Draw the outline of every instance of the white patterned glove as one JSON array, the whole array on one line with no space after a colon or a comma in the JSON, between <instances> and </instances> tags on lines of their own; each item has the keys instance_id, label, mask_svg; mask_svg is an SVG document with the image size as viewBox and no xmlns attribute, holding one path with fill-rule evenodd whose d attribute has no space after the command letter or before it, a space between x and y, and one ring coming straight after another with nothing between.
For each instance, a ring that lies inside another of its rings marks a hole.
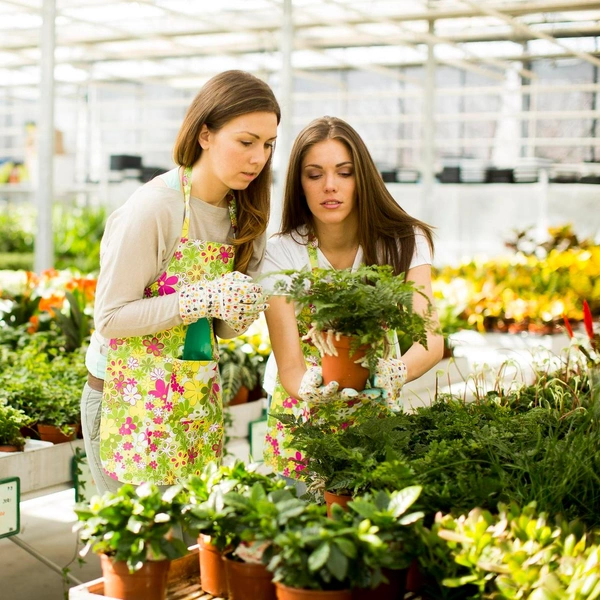
<instances>
[{"instance_id":1,"label":"white patterned glove","mask_svg":"<svg viewBox=\"0 0 600 600\"><path fill-rule=\"evenodd\" d=\"M381 358L377 360L377 365L373 381L373 387L382 389L382 396L388 408L393 411L397 412L402 410L402 405L400 402L400 393L407 378L407 369L405 364L402 360L393 358L385 359Z\"/></svg>"},{"instance_id":2,"label":"white patterned glove","mask_svg":"<svg viewBox=\"0 0 600 600\"><path fill-rule=\"evenodd\" d=\"M262 285L256 283L247 275L234 271L213 279L203 279L195 283L182 287L179 293L179 304L180 316L185 324L190 324L203 317L221 319L236 331L240 328L240 324L246 323L249 318L253 320L269 306L264 301Z\"/></svg>"},{"instance_id":3,"label":"white patterned glove","mask_svg":"<svg viewBox=\"0 0 600 600\"><path fill-rule=\"evenodd\" d=\"M323 387L323 381L321 367L309 367L305 373L301 381L298 392L299 399L311 404L316 404L321 403L330 399L336 394L339 386L337 382L333 381Z\"/></svg>"}]
</instances>

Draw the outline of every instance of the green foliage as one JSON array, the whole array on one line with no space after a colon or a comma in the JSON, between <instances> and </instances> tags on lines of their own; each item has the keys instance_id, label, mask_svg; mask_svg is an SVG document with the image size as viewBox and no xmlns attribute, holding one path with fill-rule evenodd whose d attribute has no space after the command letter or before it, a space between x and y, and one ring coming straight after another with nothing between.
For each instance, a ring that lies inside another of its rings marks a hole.
<instances>
[{"instance_id":1,"label":"green foliage","mask_svg":"<svg viewBox=\"0 0 600 600\"><path fill-rule=\"evenodd\" d=\"M238 392L243 385L251 391L261 382L265 364L265 357L255 352L252 346L240 339L236 338L219 344L219 369L221 377L223 404L227 405Z\"/></svg>"},{"instance_id":2,"label":"green foliage","mask_svg":"<svg viewBox=\"0 0 600 600\"><path fill-rule=\"evenodd\" d=\"M62 205L56 205L53 210L54 234L54 243L56 258L55 267L59 269L74 268L82 272L90 273L99 271L99 255L101 239L104 231L107 215L105 207L92 208L88 207L66 207Z\"/></svg>"},{"instance_id":3,"label":"green foliage","mask_svg":"<svg viewBox=\"0 0 600 600\"><path fill-rule=\"evenodd\" d=\"M21 428L31 423L31 419L22 411L7 405L6 400L0 397L0 445L14 445L20 450L24 448L25 441L20 432Z\"/></svg>"},{"instance_id":4,"label":"green foliage","mask_svg":"<svg viewBox=\"0 0 600 600\"><path fill-rule=\"evenodd\" d=\"M103 234L107 216L106 207L79 207L56 204L53 208L55 267L59 269L75 268L83 272L97 272L99 268L99 251L101 238ZM35 212L27 207L20 207L6 214L0 215L0 269L22 269L31 270L33 266L35 219Z\"/></svg>"},{"instance_id":5,"label":"green foliage","mask_svg":"<svg viewBox=\"0 0 600 600\"><path fill-rule=\"evenodd\" d=\"M285 488L285 483L274 475L263 475L256 470L257 465L246 465L237 459L232 465L220 466L213 462L207 464L200 475L191 478L184 484L191 500L185 510L186 523L193 532L211 537L211 543L221 551L230 546L237 546L240 540L242 521L238 521L238 511L242 507L235 502L245 495L256 485L269 492Z\"/></svg>"},{"instance_id":6,"label":"green foliage","mask_svg":"<svg viewBox=\"0 0 600 600\"><path fill-rule=\"evenodd\" d=\"M402 414L381 418L377 415L347 428L333 417L307 421L284 414L272 415L285 424L292 436L290 446L301 452L306 462L306 479L311 490L323 489L340 494L359 495L369 490L384 489L401 489L415 480L409 466L401 462L403 451L408 445L410 437L407 430L408 416Z\"/></svg>"},{"instance_id":7,"label":"green foliage","mask_svg":"<svg viewBox=\"0 0 600 600\"><path fill-rule=\"evenodd\" d=\"M187 497L180 486L172 486L162 493L157 486L150 484L143 484L137 487L127 484L114 493L107 492L102 496L93 496L89 503L78 504L74 509L79 522L75 527L82 542L86 544L80 555L84 556L90 549L97 553L104 553L117 561L126 561L132 573L140 569L147 560L173 559L184 555L188 551L182 540L173 537L173 528L182 523L182 512Z\"/></svg>"},{"instance_id":8,"label":"green foliage","mask_svg":"<svg viewBox=\"0 0 600 600\"><path fill-rule=\"evenodd\" d=\"M86 303L84 294L78 290L64 292L69 306L68 312L56 311L54 315L58 325L66 339L65 350L71 352L81 347L90 336L92 324L92 319L84 312Z\"/></svg>"},{"instance_id":9,"label":"green foliage","mask_svg":"<svg viewBox=\"0 0 600 600\"><path fill-rule=\"evenodd\" d=\"M535 502L521 510L516 504L499 506L499 514L494 515L487 511L475 509L457 518L438 515L432 533L443 539L452 558L461 568L459 576L444 579L444 585L452 587L475 586L479 592L476 597L503 600L526 598L533 600L573 600L594 599L600 597L600 548L594 535L590 535L577 523L562 521L552 524L545 513L536 514Z\"/></svg>"},{"instance_id":10,"label":"green foliage","mask_svg":"<svg viewBox=\"0 0 600 600\"><path fill-rule=\"evenodd\" d=\"M303 513L287 522L286 527L275 537L269 550L270 558L267 567L274 575L273 579L290 587L305 589L326 590L349 589L356 587L368 587L371 581L371 574L369 565L385 546L376 533L378 529L365 520L354 526L351 516L345 513L336 505L332 518L327 518L324 513L324 507L312 504L307 504Z\"/></svg>"},{"instance_id":11,"label":"green foliage","mask_svg":"<svg viewBox=\"0 0 600 600\"><path fill-rule=\"evenodd\" d=\"M349 502L350 511L355 515L355 521L357 525L364 519L377 528L377 534L384 544L380 551L369 563L372 568L385 568L395 570L406 569L418 553L418 541L413 525L424 517L424 513L419 511L406 514L408 509L415 503L421 492L421 486L412 486L390 492L381 490L363 495Z\"/></svg>"},{"instance_id":12,"label":"green foliage","mask_svg":"<svg viewBox=\"0 0 600 600\"><path fill-rule=\"evenodd\" d=\"M69 425L79 422L81 389L87 372L85 366L83 351L66 353L63 347L53 345L60 339L55 332L41 332L29 336L29 343L23 346L17 346L18 351L4 351L0 356L3 361L0 373L0 395L4 396L10 405L24 411L33 421L65 428ZM19 338L18 345L24 338Z\"/></svg>"},{"instance_id":13,"label":"green foliage","mask_svg":"<svg viewBox=\"0 0 600 600\"><path fill-rule=\"evenodd\" d=\"M413 341L425 345L428 319L412 311L414 293L422 293L410 282L405 282L403 274L395 276L390 265L379 266L362 266L355 270L318 269L297 271L291 270L281 271L286 277L275 284L274 293L288 296L303 308L310 308L312 319L319 331L333 331L360 338L356 344L381 345L388 330L396 330L400 336L408 335Z\"/></svg>"}]
</instances>

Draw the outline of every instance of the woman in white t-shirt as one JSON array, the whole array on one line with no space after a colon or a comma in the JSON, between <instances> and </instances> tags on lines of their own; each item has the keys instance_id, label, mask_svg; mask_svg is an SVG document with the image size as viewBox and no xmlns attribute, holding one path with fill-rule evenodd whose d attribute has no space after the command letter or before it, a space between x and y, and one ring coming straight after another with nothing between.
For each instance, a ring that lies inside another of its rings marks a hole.
<instances>
[{"instance_id":1,"label":"woman in white t-shirt","mask_svg":"<svg viewBox=\"0 0 600 600\"><path fill-rule=\"evenodd\" d=\"M310 123L296 138L291 154L286 183L281 230L267 245L261 281L265 290L270 291L278 277L265 274L286 269L314 268L355 269L360 265L390 264L396 274L405 273L407 279L421 288L425 295L415 294L413 306L415 310L425 314L432 299L431 279L432 233L428 225L408 215L396 202L387 189L362 139L352 127L338 118L324 117ZM266 392L272 395L270 414L314 415L315 405L324 400L353 404L357 393L352 390L338 391L336 382L323 386L316 352L301 340L308 326L285 296L270 296L266 317L273 351L268 365L264 385ZM375 388L368 392L392 411L401 409L400 391L405 382L416 379L439 362L443 353L443 337L437 332L438 320L433 311L433 329L427 334L427 347L414 343L402 358L380 358L373 380ZM265 462L286 477L301 478L303 457L289 446L289 434L280 422L270 416L265 446Z\"/></svg>"}]
</instances>

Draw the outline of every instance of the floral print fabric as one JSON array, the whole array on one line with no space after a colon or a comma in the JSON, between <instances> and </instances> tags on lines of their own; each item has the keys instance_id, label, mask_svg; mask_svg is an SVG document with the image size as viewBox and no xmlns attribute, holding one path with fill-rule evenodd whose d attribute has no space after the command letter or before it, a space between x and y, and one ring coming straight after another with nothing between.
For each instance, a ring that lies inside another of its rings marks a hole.
<instances>
[{"instance_id":1,"label":"floral print fabric","mask_svg":"<svg viewBox=\"0 0 600 600\"><path fill-rule=\"evenodd\" d=\"M217 347L214 340L212 321L210 321L213 361L181 361L187 328L184 324L150 335L110 340L101 412L100 457L104 468L111 477L119 481L135 484L146 482L168 485L194 474L199 474L207 461L222 457L223 418ZM234 249L231 245L188 239L189 218L190 174L187 168L183 179L185 215L180 242L165 272L145 290L145 298L176 293L181 286L192 284L207 276L219 276L233 269ZM235 223L235 202L230 199L230 217Z\"/></svg>"}]
</instances>

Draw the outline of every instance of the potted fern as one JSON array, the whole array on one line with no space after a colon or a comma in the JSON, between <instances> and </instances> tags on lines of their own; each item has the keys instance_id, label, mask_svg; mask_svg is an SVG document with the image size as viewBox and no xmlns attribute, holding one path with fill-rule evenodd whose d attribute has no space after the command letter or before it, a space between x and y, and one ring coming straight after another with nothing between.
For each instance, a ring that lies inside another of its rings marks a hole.
<instances>
[{"instance_id":1,"label":"potted fern","mask_svg":"<svg viewBox=\"0 0 600 600\"><path fill-rule=\"evenodd\" d=\"M295 302L298 309L309 308L312 314L312 328L308 335L321 352L324 383L337 380L340 386L363 390L370 370L358 363L367 364L372 369L378 356L389 354L388 332L395 332L425 346L429 318L413 311L413 298L415 293L421 293L413 283L405 281L404 275L395 275L390 265L362 266L355 270L314 269L286 270L277 274L285 276L276 282L273 294L286 296ZM339 362L343 362L340 373L332 371ZM355 369L359 372L351 377L348 372Z\"/></svg>"}]
</instances>

